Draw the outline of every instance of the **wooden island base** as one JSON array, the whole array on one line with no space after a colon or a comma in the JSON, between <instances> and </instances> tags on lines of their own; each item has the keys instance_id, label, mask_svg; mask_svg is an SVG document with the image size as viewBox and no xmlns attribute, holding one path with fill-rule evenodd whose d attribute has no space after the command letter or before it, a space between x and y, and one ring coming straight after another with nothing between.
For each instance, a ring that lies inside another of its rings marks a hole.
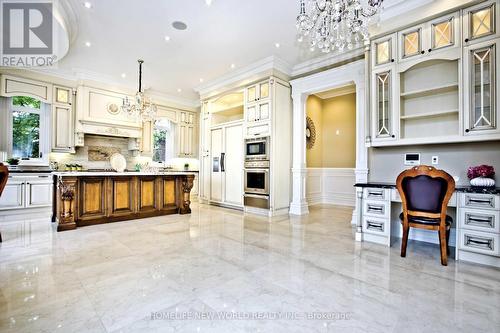
<instances>
[{"instance_id":1,"label":"wooden island base","mask_svg":"<svg viewBox=\"0 0 500 333\"><path fill-rule=\"evenodd\" d=\"M191 214L190 203L190 192L193 186L194 174L167 174L155 175L149 174L127 173L104 175L90 175L86 173L79 174L75 173L66 174L61 173L56 175L56 199L54 203L54 215L58 224L58 231L72 230L82 226L137 219L173 214Z\"/></svg>"}]
</instances>

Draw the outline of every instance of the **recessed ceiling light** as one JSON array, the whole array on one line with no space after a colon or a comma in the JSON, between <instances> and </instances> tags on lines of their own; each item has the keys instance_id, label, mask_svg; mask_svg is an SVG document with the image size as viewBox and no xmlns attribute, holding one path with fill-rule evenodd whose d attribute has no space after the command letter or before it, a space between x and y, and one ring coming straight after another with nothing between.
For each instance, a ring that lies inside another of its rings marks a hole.
<instances>
[{"instance_id":1,"label":"recessed ceiling light","mask_svg":"<svg viewBox=\"0 0 500 333\"><path fill-rule=\"evenodd\" d=\"M122 73L121 76L122 78L126 78L126 73Z\"/></svg>"},{"instance_id":2,"label":"recessed ceiling light","mask_svg":"<svg viewBox=\"0 0 500 333\"><path fill-rule=\"evenodd\" d=\"M166 42L167 40L167 42L171 40L170 36L165 36L164 38Z\"/></svg>"},{"instance_id":3,"label":"recessed ceiling light","mask_svg":"<svg viewBox=\"0 0 500 333\"><path fill-rule=\"evenodd\" d=\"M212 4L212 0L205 0L207 6L210 6Z\"/></svg>"},{"instance_id":4,"label":"recessed ceiling light","mask_svg":"<svg viewBox=\"0 0 500 333\"><path fill-rule=\"evenodd\" d=\"M231 66L231 69L233 69L237 66L234 64L235 63L231 64L230 68Z\"/></svg>"},{"instance_id":5,"label":"recessed ceiling light","mask_svg":"<svg viewBox=\"0 0 500 333\"><path fill-rule=\"evenodd\" d=\"M88 40L86 43L85 41L85 46L90 47L91 45L91 44Z\"/></svg>"},{"instance_id":6,"label":"recessed ceiling light","mask_svg":"<svg viewBox=\"0 0 500 333\"><path fill-rule=\"evenodd\" d=\"M83 3L84 7L88 9L92 8L92 3L91 3L87 1Z\"/></svg>"},{"instance_id":7,"label":"recessed ceiling light","mask_svg":"<svg viewBox=\"0 0 500 333\"><path fill-rule=\"evenodd\" d=\"M177 29L178 30L186 30L187 28L187 24L183 22L179 21L176 21L172 23L173 28Z\"/></svg>"},{"instance_id":8,"label":"recessed ceiling light","mask_svg":"<svg viewBox=\"0 0 500 333\"><path fill-rule=\"evenodd\" d=\"M203 83L204 81L203 77L202 79L201 77L199 80L200 83Z\"/></svg>"},{"instance_id":9,"label":"recessed ceiling light","mask_svg":"<svg viewBox=\"0 0 500 333\"><path fill-rule=\"evenodd\" d=\"M275 47L278 48L280 48L280 44L279 43L275 43Z\"/></svg>"},{"instance_id":10,"label":"recessed ceiling light","mask_svg":"<svg viewBox=\"0 0 500 333\"><path fill-rule=\"evenodd\" d=\"M179 88L178 90L177 88L177 92L181 93L182 91L183 90Z\"/></svg>"}]
</instances>

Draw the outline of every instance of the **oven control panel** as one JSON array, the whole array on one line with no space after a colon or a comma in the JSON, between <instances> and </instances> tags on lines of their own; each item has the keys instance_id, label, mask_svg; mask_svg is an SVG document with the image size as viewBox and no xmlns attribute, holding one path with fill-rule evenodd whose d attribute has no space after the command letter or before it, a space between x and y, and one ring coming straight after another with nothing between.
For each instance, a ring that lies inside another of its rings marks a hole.
<instances>
[{"instance_id":1,"label":"oven control panel","mask_svg":"<svg viewBox=\"0 0 500 333\"><path fill-rule=\"evenodd\" d=\"M270 166L270 161L266 160L258 160L254 161L246 161L244 165L245 168L269 168Z\"/></svg>"}]
</instances>

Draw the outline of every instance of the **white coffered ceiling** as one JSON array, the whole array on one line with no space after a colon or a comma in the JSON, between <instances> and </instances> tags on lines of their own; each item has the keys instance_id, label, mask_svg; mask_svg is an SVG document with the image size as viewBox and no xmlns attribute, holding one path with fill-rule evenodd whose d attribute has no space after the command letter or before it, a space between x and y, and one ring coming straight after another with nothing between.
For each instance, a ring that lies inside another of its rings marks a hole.
<instances>
[{"instance_id":1,"label":"white coffered ceiling","mask_svg":"<svg viewBox=\"0 0 500 333\"><path fill-rule=\"evenodd\" d=\"M76 15L77 32L66 57L60 61L58 70L62 72L79 72L94 73L127 86L135 86L137 81L137 58L144 58L144 85L156 91L193 101L200 98L193 88L200 84L200 79L206 82L273 55L292 66L322 55L310 52L307 46L296 42L295 20L298 9L298 0L213 0L209 7L204 0L89 0L92 6L89 10L84 5L85 0L60 0L69 1ZM177 31L172 26L173 21L184 21L188 26L186 31ZM387 0L386 3L399 3L410 0ZM169 36L170 40L166 41L164 36Z\"/></svg>"}]
</instances>

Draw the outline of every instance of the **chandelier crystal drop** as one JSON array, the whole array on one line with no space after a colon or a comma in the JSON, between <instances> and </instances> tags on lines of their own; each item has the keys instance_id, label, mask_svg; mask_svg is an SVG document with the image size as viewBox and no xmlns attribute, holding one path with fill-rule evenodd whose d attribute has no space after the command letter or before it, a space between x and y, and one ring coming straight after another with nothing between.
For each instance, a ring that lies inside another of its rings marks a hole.
<instances>
[{"instance_id":1,"label":"chandelier crystal drop","mask_svg":"<svg viewBox=\"0 0 500 333\"><path fill-rule=\"evenodd\" d=\"M157 112L157 106L153 103L151 99L145 95L142 91L142 66L145 61L138 59L139 67L139 87L138 91L135 96L134 104L133 105L128 97L123 98L122 111L135 118L140 119L144 122L145 121L152 121L155 119Z\"/></svg>"},{"instance_id":2,"label":"chandelier crystal drop","mask_svg":"<svg viewBox=\"0 0 500 333\"><path fill-rule=\"evenodd\" d=\"M297 27L299 35L298 41L309 40L311 52L319 48L324 54L336 50L341 52L345 49L352 49L369 38L368 28L368 24L371 18L377 14L382 4L383 0L300 0L300 10L297 20Z\"/></svg>"}]
</instances>

